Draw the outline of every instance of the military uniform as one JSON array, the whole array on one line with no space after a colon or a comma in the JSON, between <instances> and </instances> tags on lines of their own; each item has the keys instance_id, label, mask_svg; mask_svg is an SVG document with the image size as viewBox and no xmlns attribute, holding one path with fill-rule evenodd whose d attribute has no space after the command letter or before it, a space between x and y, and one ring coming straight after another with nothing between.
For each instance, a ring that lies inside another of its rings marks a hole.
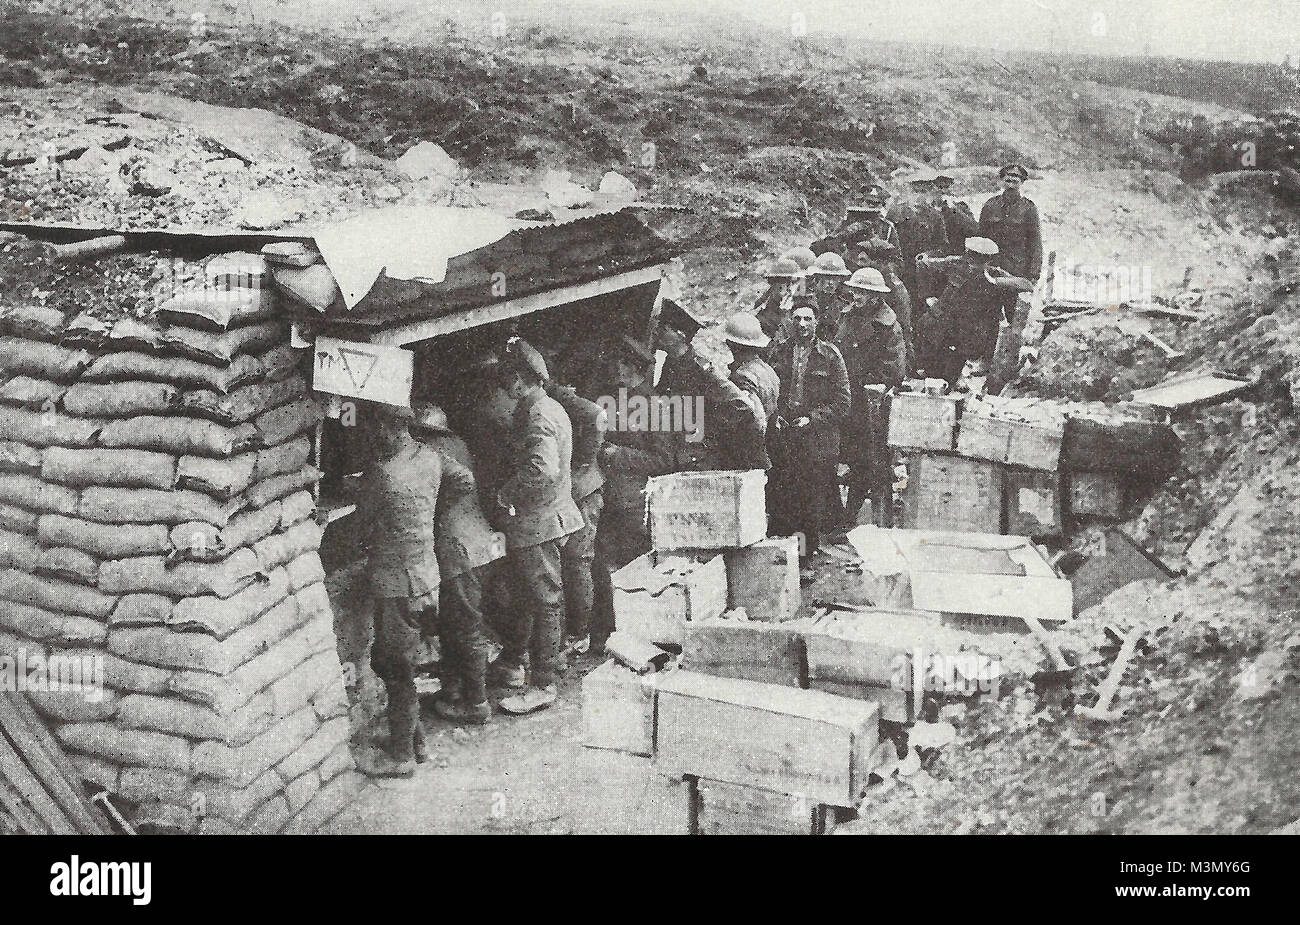
<instances>
[{"instance_id":1,"label":"military uniform","mask_svg":"<svg viewBox=\"0 0 1300 925\"><path fill-rule=\"evenodd\" d=\"M922 353L922 364L929 376L942 378L955 385L967 360L983 358L991 361L996 344L1005 301L1009 297L1014 306L1016 290L1008 285L988 281L982 266L965 257L950 257L924 261L923 265L941 271L945 283L937 306L928 317Z\"/></svg>"},{"instance_id":2,"label":"military uniform","mask_svg":"<svg viewBox=\"0 0 1300 925\"><path fill-rule=\"evenodd\" d=\"M544 688L557 682L565 611L561 557L561 545L583 525L582 516L573 498L571 469L573 432L565 410L539 387L522 396L515 409L509 452L509 475L497 494L505 513L504 530L518 594L515 618L500 658L505 665L523 666L525 651L531 654L532 686Z\"/></svg>"},{"instance_id":3,"label":"military uniform","mask_svg":"<svg viewBox=\"0 0 1300 925\"><path fill-rule=\"evenodd\" d=\"M562 571L566 608L566 634L571 637L582 637L588 634L592 617L593 599L593 567L596 538L604 504L602 490L605 478L596 458L604 439L603 410L599 405L580 396L573 388L548 383L545 392L559 403L569 417L573 436L571 468L572 493L583 520L583 526L570 536L562 548Z\"/></svg>"},{"instance_id":4,"label":"military uniform","mask_svg":"<svg viewBox=\"0 0 1300 925\"><path fill-rule=\"evenodd\" d=\"M885 444L881 408L867 389L867 385L899 386L906 373L906 346L895 314L886 304L871 313L856 308L846 314L836 344L843 356L852 393L851 410L843 428L841 460L849 466L850 516L856 515L857 509L875 486L880 486L891 463Z\"/></svg>"},{"instance_id":5,"label":"military uniform","mask_svg":"<svg viewBox=\"0 0 1300 925\"><path fill-rule=\"evenodd\" d=\"M1022 195L1012 197L1003 192L990 197L981 210L979 222L979 234L995 242L998 247L996 264L1014 275L1036 283L1042 271L1042 241L1039 215L1035 203ZM1017 293L1003 289L1000 293L1003 315L1010 324L1012 320Z\"/></svg>"},{"instance_id":6,"label":"military uniform","mask_svg":"<svg viewBox=\"0 0 1300 925\"><path fill-rule=\"evenodd\" d=\"M370 590L376 601L372 666L387 688L391 756L398 761L409 761L413 757L416 739L421 737L418 700L414 680L422 635L434 632L441 573L436 555L435 522L442 472L440 456L429 448L418 445L371 464L364 478L359 509L368 516L367 568Z\"/></svg>"},{"instance_id":7,"label":"military uniform","mask_svg":"<svg viewBox=\"0 0 1300 925\"><path fill-rule=\"evenodd\" d=\"M489 652L481 601L489 567L505 555L505 537L492 528L482 507L472 457L463 438L442 430L422 437L423 442L441 456L443 476L437 509L436 548L441 578L440 601L440 649L443 690L460 692L466 704L478 704L486 701L485 671Z\"/></svg>"}]
</instances>

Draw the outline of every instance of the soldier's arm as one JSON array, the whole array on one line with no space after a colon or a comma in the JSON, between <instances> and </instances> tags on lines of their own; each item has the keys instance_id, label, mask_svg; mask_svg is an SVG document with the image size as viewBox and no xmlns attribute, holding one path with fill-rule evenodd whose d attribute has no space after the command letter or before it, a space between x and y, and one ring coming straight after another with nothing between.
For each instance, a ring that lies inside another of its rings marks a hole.
<instances>
[{"instance_id":1,"label":"soldier's arm","mask_svg":"<svg viewBox=\"0 0 1300 925\"><path fill-rule=\"evenodd\" d=\"M1042 239L1039 215L1035 203L1027 202L1026 242L1027 264L1027 273L1030 281L1036 283L1041 274L1042 266Z\"/></svg>"},{"instance_id":2,"label":"soldier's arm","mask_svg":"<svg viewBox=\"0 0 1300 925\"><path fill-rule=\"evenodd\" d=\"M844 360L838 349L832 345L832 354L829 373L830 401L811 410L808 416L813 423L839 423L848 416L851 405L851 389Z\"/></svg>"},{"instance_id":3,"label":"soldier's arm","mask_svg":"<svg viewBox=\"0 0 1300 925\"><path fill-rule=\"evenodd\" d=\"M885 344L887 359L884 366L885 386L896 387L901 384L906 374L906 346L900 329L896 322L891 328Z\"/></svg>"},{"instance_id":4,"label":"soldier's arm","mask_svg":"<svg viewBox=\"0 0 1300 925\"><path fill-rule=\"evenodd\" d=\"M581 396L571 386L561 386L553 382L548 382L545 391L562 406L571 421L573 437L572 459L576 465L588 464L594 460L603 442L604 427L602 423L603 410L600 405Z\"/></svg>"},{"instance_id":5,"label":"soldier's arm","mask_svg":"<svg viewBox=\"0 0 1300 925\"><path fill-rule=\"evenodd\" d=\"M472 470L444 452L438 452L442 468L442 480L445 486L455 489L456 494L463 494L475 491L477 487L476 479Z\"/></svg>"},{"instance_id":6,"label":"soldier's arm","mask_svg":"<svg viewBox=\"0 0 1300 925\"><path fill-rule=\"evenodd\" d=\"M665 474L673 470L671 453L666 451L663 439L654 439L654 450L624 445L606 444L602 451L601 462L606 471L624 472L637 476L648 476ZM652 437L659 438L660 434L653 434Z\"/></svg>"},{"instance_id":7,"label":"soldier's arm","mask_svg":"<svg viewBox=\"0 0 1300 925\"><path fill-rule=\"evenodd\" d=\"M551 423L538 414L530 419L524 445L523 462L500 489L499 496L506 504L522 506L542 502L560 478L560 455L558 438Z\"/></svg>"}]
</instances>

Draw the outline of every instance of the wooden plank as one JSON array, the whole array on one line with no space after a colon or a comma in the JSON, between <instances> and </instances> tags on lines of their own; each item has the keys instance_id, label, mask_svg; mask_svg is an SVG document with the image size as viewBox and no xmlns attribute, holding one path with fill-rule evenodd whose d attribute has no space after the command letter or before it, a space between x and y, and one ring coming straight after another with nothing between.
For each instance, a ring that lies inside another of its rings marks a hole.
<instances>
[{"instance_id":1,"label":"wooden plank","mask_svg":"<svg viewBox=\"0 0 1300 925\"><path fill-rule=\"evenodd\" d=\"M1057 426L1013 420L974 412L967 408L959 420L956 448L961 455L983 460L1049 471L1057 470L1064 433L1064 419Z\"/></svg>"},{"instance_id":2,"label":"wooden plank","mask_svg":"<svg viewBox=\"0 0 1300 925\"><path fill-rule=\"evenodd\" d=\"M665 263L629 271L586 283L554 289L430 319L397 326L377 332L369 339L372 343L399 346L427 340L446 334L519 317L539 311L607 294L662 279Z\"/></svg>"},{"instance_id":3,"label":"wooden plank","mask_svg":"<svg viewBox=\"0 0 1300 925\"><path fill-rule=\"evenodd\" d=\"M583 744L588 748L609 749L646 757L654 753L656 675L640 675L609 660L587 674L582 683Z\"/></svg>"},{"instance_id":4,"label":"wooden plank","mask_svg":"<svg viewBox=\"0 0 1300 925\"><path fill-rule=\"evenodd\" d=\"M1203 372L1178 375L1146 389L1134 391L1132 401L1170 411L1183 410L1219 403L1227 400L1233 395L1253 387L1256 383L1251 379L1224 373Z\"/></svg>"},{"instance_id":5,"label":"wooden plank","mask_svg":"<svg viewBox=\"0 0 1300 925\"><path fill-rule=\"evenodd\" d=\"M654 552L637 558L612 575L615 622L618 631L630 633L646 641L662 645L682 645L687 621L708 619L719 616L726 609L727 595L725 564L722 556L715 556L706 562L698 564L686 575L665 575L663 566L656 566Z\"/></svg>"},{"instance_id":6,"label":"wooden plank","mask_svg":"<svg viewBox=\"0 0 1300 925\"><path fill-rule=\"evenodd\" d=\"M799 540L795 537L775 537L765 539L746 547L725 552L728 588L728 605L730 609L743 608L751 620L768 621L782 621L794 618L802 603L799 566Z\"/></svg>"},{"instance_id":7,"label":"wooden plank","mask_svg":"<svg viewBox=\"0 0 1300 925\"><path fill-rule=\"evenodd\" d=\"M1121 530L1106 530L1104 553L1090 557L1070 576L1076 614L1098 603L1115 590L1133 582L1146 579L1168 580L1177 574L1141 547Z\"/></svg>"},{"instance_id":8,"label":"wooden plank","mask_svg":"<svg viewBox=\"0 0 1300 925\"><path fill-rule=\"evenodd\" d=\"M912 723L916 721L916 715L914 707L915 696L912 691L824 679L810 680L810 689L859 700L874 704L878 707L880 719L887 722L904 723Z\"/></svg>"},{"instance_id":9,"label":"wooden plank","mask_svg":"<svg viewBox=\"0 0 1300 925\"><path fill-rule=\"evenodd\" d=\"M892 447L912 449L949 451L954 449L961 397L952 395L932 395L915 392L901 392L891 396L888 426L888 444Z\"/></svg>"},{"instance_id":10,"label":"wooden plank","mask_svg":"<svg viewBox=\"0 0 1300 925\"><path fill-rule=\"evenodd\" d=\"M1063 533L1060 478L1056 472L1007 468L1003 474L1008 533L1036 538L1057 537Z\"/></svg>"},{"instance_id":11,"label":"wooden plank","mask_svg":"<svg viewBox=\"0 0 1300 925\"><path fill-rule=\"evenodd\" d=\"M682 657L682 668L707 674L799 688L807 685L803 633L783 628L780 624L730 619L724 617L686 623Z\"/></svg>"},{"instance_id":12,"label":"wooden plank","mask_svg":"<svg viewBox=\"0 0 1300 925\"><path fill-rule=\"evenodd\" d=\"M805 796L709 779L700 779L695 782L697 805L694 833L702 835L820 835L825 809L817 804L810 804Z\"/></svg>"},{"instance_id":13,"label":"wooden plank","mask_svg":"<svg viewBox=\"0 0 1300 925\"><path fill-rule=\"evenodd\" d=\"M0 696L0 724L42 785L81 834L89 835L106 834L99 820L93 816L78 787L74 788L47 750L52 746L62 753L40 721L36 719L42 737L19 707L18 700L26 701L26 694L18 693L10 697Z\"/></svg>"},{"instance_id":14,"label":"wooden plank","mask_svg":"<svg viewBox=\"0 0 1300 925\"><path fill-rule=\"evenodd\" d=\"M984 533L1002 533L1002 473L998 464L955 456L927 454L913 459L904 501L904 526L910 529L938 529Z\"/></svg>"},{"instance_id":15,"label":"wooden plank","mask_svg":"<svg viewBox=\"0 0 1300 925\"><path fill-rule=\"evenodd\" d=\"M921 639L896 645L865 639L844 638L824 633L809 633L804 640L808 665L809 686L819 690L818 682L829 681L852 685L897 686L905 690L909 679L911 654L918 644L923 644Z\"/></svg>"},{"instance_id":16,"label":"wooden plank","mask_svg":"<svg viewBox=\"0 0 1300 925\"><path fill-rule=\"evenodd\" d=\"M1072 588L1069 582L1062 579L1031 576L1018 576L916 572L911 575L912 603L918 609L944 613L1012 617L1027 613L1044 621L1062 621L1071 619L1073 614Z\"/></svg>"},{"instance_id":17,"label":"wooden plank","mask_svg":"<svg viewBox=\"0 0 1300 925\"><path fill-rule=\"evenodd\" d=\"M866 783L868 755L877 742L878 707L872 704L817 692L678 671L670 673L660 682L655 761L660 770L673 776L697 776L805 796L811 802L842 806L854 806Z\"/></svg>"}]
</instances>

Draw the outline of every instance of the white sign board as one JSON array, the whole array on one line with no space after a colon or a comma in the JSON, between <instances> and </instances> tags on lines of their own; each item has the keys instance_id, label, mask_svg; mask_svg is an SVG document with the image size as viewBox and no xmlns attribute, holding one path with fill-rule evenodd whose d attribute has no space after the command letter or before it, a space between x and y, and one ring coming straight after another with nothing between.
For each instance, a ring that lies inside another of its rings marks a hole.
<instances>
[{"instance_id":1,"label":"white sign board","mask_svg":"<svg viewBox=\"0 0 1300 925\"><path fill-rule=\"evenodd\" d=\"M399 406L409 406L413 375L413 353L406 349L318 336L313 349L313 388L318 391Z\"/></svg>"}]
</instances>

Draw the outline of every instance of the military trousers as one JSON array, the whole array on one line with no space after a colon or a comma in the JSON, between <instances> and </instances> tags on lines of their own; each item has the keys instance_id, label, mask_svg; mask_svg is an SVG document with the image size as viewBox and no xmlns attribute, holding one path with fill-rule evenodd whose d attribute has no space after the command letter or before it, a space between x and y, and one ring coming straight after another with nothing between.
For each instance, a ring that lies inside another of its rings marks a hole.
<instances>
[{"instance_id":1,"label":"military trousers","mask_svg":"<svg viewBox=\"0 0 1300 925\"><path fill-rule=\"evenodd\" d=\"M385 685L388 699L389 751L395 760L404 761L413 759L415 740L423 737L419 716L419 702L415 684L422 634L431 629L430 611L416 611L406 598L377 598L374 613L374 638L371 654L371 665Z\"/></svg>"},{"instance_id":2,"label":"military trousers","mask_svg":"<svg viewBox=\"0 0 1300 925\"><path fill-rule=\"evenodd\" d=\"M443 577L440 587L440 610L439 633L443 691L456 692L470 705L486 702L486 669L489 653L483 610L484 587L490 564L477 567L450 578Z\"/></svg>"},{"instance_id":3,"label":"military trousers","mask_svg":"<svg viewBox=\"0 0 1300 925\"><path fill-rule=\"evenodd\" d=\"M531 684L538 688L557 683L565 622L565 606L562 570L562 549L568 537L510 550L508 558L514 579L511 588L514 607L513 619L507 621L503 650L500 657L505 664L523 666L527 652L531 669Z\"/></svg>"},{"instance_id":4,"label":"military trousers","mask_svg":"<svg viewBox=\"0 0 1300 925\"><path fill-rule=\"evenodd\" d=\"M562 549L562 575L566 612L566 632L569 636L580 637L589 633L592 616L594 588L593 583L593 567L598 529L603 506L602 492L598 490L579 500L578 504L585 526L569 536Z\"/></svg>"}]
</instances>

